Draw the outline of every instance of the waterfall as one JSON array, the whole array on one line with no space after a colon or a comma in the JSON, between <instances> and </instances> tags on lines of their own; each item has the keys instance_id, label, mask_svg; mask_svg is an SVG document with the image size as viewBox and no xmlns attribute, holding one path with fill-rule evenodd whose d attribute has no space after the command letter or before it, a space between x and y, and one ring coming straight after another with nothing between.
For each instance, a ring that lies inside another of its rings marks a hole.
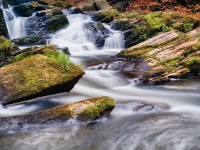
<instances>
[{"instance_id":1,"label":"waterfall","mask_svg":"<svg viewBox=\"0 0 200 150\"><path fill-rule=\"evenodd\" d=\"M9 9L3 9L3 7L1 3L1 7L3 10L4 19L5 19L8 32L11 39L14 39L19 38L25 36L26 36L26 32L25 28L26 18L24 17L16 17L12 9L12 8L9 7Z\"/></svg>"},{"instance_id":2,"label":"waterfall","mask_svg":"<svg viewBox=\"0 0 200 150\"><path fill-rule=\"evenodd\" d=\"M123 37L122 33L118 32L115 33L109 37L105 40L104 48L121 49L122 49L124 45L123 42Z\"/></svg>"},{"instance_id":3,"label":"waterfall","mask_svg":"<svg viewBox=\"0 0 200 150\"><path fill-rule=\"evenodd\" d=\"M92 31L88 30L89 29L84 28L84 24L89 22L93 22L89 16L88 15L80 14L70 14L66 11L63 11L63 12L67 17L69 21L69 26L62 30L61 30L54 34L52 36L50 43L54 44L60 47L69 47L67 48L71 51L69 52L78 52L83 51L81 52L90 51L97 51L99 50L93 43L94 38L93 35ZM123 49L123 36L121 32L115 31L111 29L110 30L110 26L106 24L103 24L105 28L109 29L111 32L110 36L105 40L105 43L103 49L100 50L113 49Z\"/></svg>"}]
</instances>

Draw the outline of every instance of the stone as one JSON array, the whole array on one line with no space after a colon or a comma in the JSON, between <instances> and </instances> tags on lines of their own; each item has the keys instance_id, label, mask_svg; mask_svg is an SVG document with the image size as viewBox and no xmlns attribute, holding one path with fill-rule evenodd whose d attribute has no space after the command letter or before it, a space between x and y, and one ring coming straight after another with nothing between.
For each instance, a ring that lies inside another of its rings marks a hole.
<instances>
[{"instance_id":1,"label":"stone","mask_svg":"<svg viewBox=\"0 0 200 150\"><path fill-rule=\"evenodd\" d=\"M32 128L58 126L64 126L77 124L81 124L85 125L93 122L98 119L103 118L107 118L112 110L113 110L115 106L115 102L112 98L105 96L101 96L103 97L94 98L72 103L59 106L49 109L41 111L34 113L16 116L14 116L4 117L0 118L0 131L5 131L21 129Z\"/></svg>"},{"instance_id":2,"label":"stone","mask_svg":"<svg viewBox=\"0 0 200 150\"><path fill-rule=\"evenodd\" d=\"M39 47L38 49L30 48L28 50L21 53L17 54L11 58L8 64L0 68L0 103L5 105L6 104L13 103L25 100L27 100L43 96L65 92L69 92L84 74L84 72L81 67L73 64L65 54L61 54L55 50L54 45L46 45L48 46Z\"/></svg>"}]
</instances>

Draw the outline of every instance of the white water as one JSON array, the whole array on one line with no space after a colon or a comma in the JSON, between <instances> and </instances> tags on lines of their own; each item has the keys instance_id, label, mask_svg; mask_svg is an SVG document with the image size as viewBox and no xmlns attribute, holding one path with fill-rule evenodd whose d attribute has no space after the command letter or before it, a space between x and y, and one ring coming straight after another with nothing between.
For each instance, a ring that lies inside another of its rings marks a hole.
<instances>
[{"instance_id":1,"label":"white water","mask_svg":"<svg viewBox=\"0 0 200 150\"><path fill-rule=\"evenodd\" d=\"M93 38L90 33L90 31L86 30L84 27L84 23L91 22L92 22L91 18L89 16L81 14L72 14L67 16L70 25L66 28L58 32L54 35L52 35L52 39L51 39L50 43L57 45L61 47L68 47L72 55L78 53L76 52L81 52L83 53L87 51L96 51L98 50L92 42ZM114 31L112 31L112 35L106 39L105 45L103 50L120 49L124 48L123 47L123 37L121 33Z\"/></svg>"},{"instance_id":2,"label":"white water","mask_svg":"<svg viewBox=\"0 0 200 150\"><path fill-rule=\"evenodd\" d=\"M129 79L125 77L119 71L103 70L91 70L91 67L84 67L86 73L69 94L65 93L60 96L49 97L33 102L29 102L4 108L0 108L0 116L14 115L33 112L57 106L61 104L68 103L88 98L106 95L114 98L116 102L116 107L112 112L109 118L105 120L92 125L84 126L59 127L50 129L42 129L24 132L10 132L0 136L0 142L1 150L10 150L33 149L41 150L52 149L63 150L67 149L72 150L135 150L191 150L200 149L200 125L200 79L184 80L179 80L160 86L137 86ZM83 28L83 22L91 21L88 16L82 15L69 15L70 26L56 33L50 42L62 47L69 47L71 54L71 58L75 63L96 62L100 61L103 63L105 59L118 53L122 45L114 46L117 44L108 44L110 49L106 49L98 50L86 37L87 32ZM132 111L134 102L141 102L154 105L162 110L156 111L148 113ZM111 43L115 43L115 38L106 39Z\"/></svg>"},{"instance_id":3,"label":"white water","mask_svg":"<svg viewBox=\"0 0 200 150\"><path fill-rule=\"evenodd\" d=\"M25 28L26 18L24 17L16 17L11 7L8 9L3 9L3 12L4 18L6 22L7 27L10 38L13 39L19 38L25 36L26 36L26 32ZM2 5L1 7L3 8Z\"/></svg>"}]
</instances>

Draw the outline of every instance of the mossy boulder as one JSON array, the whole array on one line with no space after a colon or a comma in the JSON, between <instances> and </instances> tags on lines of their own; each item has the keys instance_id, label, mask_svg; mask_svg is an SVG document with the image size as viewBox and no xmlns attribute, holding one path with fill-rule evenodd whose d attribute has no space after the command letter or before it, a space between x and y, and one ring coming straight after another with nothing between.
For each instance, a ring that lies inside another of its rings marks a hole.
<instances>
[{"instance_id":1,"label":"mossy boulder","mask_svg":"<svg viewBox=\"0 0 200 150\"><path fill-rule=\"evenodd\" d=\"M9 38L8 30L7 29L6 22L5 22L2 9L0 7L0 36L6 36L4 37Z\"/></svg>"},{"instance_id":2,"label":"mossy boulder","mask_svg":"<svg viewBox=\"0 0 200 150\"><path fill-rule=\"evenodd\" d=\"M92 19L95 21L98 21L104 23L109 23L113 21L119 14L117 10L115 9L107 9L109 10L98 11L97 13L93 13L92 15Z\"/></svg>"},{"instance_id":3,"label":"mossy boulder","mask_svg":"<svg viewBox=\"0 0 200 150\"><path fill-rule=\"evenodd\" d=\"M7 104L39 97L63 92L69 92L83 75L84 73L81 67L73 64L66 55L60 53L56 51L53 45L45 46L36 51L27 52L17 55L11 60L11 64L5 66L0 68L0 92L1 98L0 102L3 104Z\"/></svg>"},{"instance_id":4,"label":"mossy boulder","mask_svg":"<svg viewBox=\"0 0 200 150\"><path fill-rule=\"evenodd\" d=\"M28 128L32 127L33 128L40 127L55 126L60 125L58 126L64 125L62 126L77 124L87 124L93 122L93 121L102 117L108 117L110 113L114 108L115 107L115 103L113 99L109 97L104 96L102 97L94 98L72 103L70 104L63 105L53 108L38 112L35 113L16 116L4 117L0 118L0 131L14 130L22 128ZM73 122L70 120L74 120Z\"/></svg>"},{"instance_id":5,"label":"mossy boulder","mask_svg":"<svg viewBox=\"0 0 200 150\"><path fill-rule=\"evenodd\" d=\"M47 24L47 29L49 32L53 32L57 31L62 28L67 26L69 23L68 19L66 17L62 12L60 9L53 9L52 14L52 15L48 17Z\"/></svg>"}]
</instances>

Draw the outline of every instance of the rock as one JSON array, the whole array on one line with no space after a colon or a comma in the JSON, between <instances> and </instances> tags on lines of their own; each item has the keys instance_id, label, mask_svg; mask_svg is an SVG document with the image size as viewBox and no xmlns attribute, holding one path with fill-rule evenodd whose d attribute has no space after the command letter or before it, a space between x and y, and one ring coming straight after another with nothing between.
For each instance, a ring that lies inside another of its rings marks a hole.
<instances>
[{"instance_id":1,"label":"rock","mask_svg":"<svg viewBox=\"0 0 200 150\"><path fill-rule=\"evenodd\" d=\"M12 55L12 53L19 49L18 46L17 46L13 43L5 38L6 37L0 36L0 46L1 44L0 49L0 62L8 57Z\"/></svg>"},{"instance_id":2,"label":"rock","mask_svg":"<svg viewBox=\"0 0 200 150\"><path fill-rule=\"evenodd\" d=\"M89 41L93 42L96 46L100 48L104 46L105 40L108 36L109 36L110 32L107 28L105 28L101 22L88 22L84 24L84 27L86 30L87 37Z\"/></svg>"},{"instance_id":3,"label":"rock","mask_svg":"<svg viewBox=\"0 0 200 150\"><path fill-rule=\"evenodd\" d=\"M120 1L115 4L114 8L120 12L124 12L128 4L126 4L128 3L124 1Z\"/></svg>"},{"instance_id":4,"label":"rock","mask_svg":"<svg viewBox=\"0 0 200 150\"><path fill-rule=\"evenodd\" d=\"M84 12L84 11L88 12L93 11L104 10L111 9L111 8L108 3L107 0L86 0L86 1L77 5L78 8Z\"/></svg>"},{"instance_id":5,"label":"rock","mask_svg":"<svg viewBox=\"0 0 200 150\"><path fill-rule=\"evenodd\" d=\"M102 97L94 98L72 103L70 104L63 105L53 108L38 112L35 113L16 116L13 116L0 118L0 131L15 130L22 128L28 128L32 127L32 128L56 126L63 126L77 124L88 124L102 117L108 117L110 113L114 108L115 107L115 103L113 99L109 97L104 96Z\"/></svg>"},{"instance_id":6,"label":"rock","mask_svg":"<svg viewBox=\"0 0 200 150\"><path fill-rule=\"evenodd\" d=\"M21 46L25 46L38 45L42 45L46 44L46 39L45 39L39 35L33 34L20 38L11 40L16 44Z\"/></svg>"},{"instance_id":7,"label":"rock","mask_svg":"<svg viewBox=\"0 0 200 150\"><path fill-rule=\"evenodd\" d=\"M1 8L0 9L0 36L5 36L6 38L10 38L8 32L5 20L4 21L3 12Z\"/></svg>"},{"instance_id":8,"label":"rock","mask_svg":"<svg viewBox=\"0 0 200 150\"><path fill-rule=\"evenodd\" d=\"M30 51L19 54L15 56L11 59L10 64L0 68L0 94L1 96L0 103L5 104L14 103L20 101L31 99L52 94L60 93L65 92L69 92L83 75L84 73L81 67L74 65L70 60L66 58L66 56L56 51L53 45L49 45L36 49L36 51Z\"/></svg>"},{"instance_id":9,"label":"rock","mask_svg":"<svg viewBox=\"0 0 200 150\"><path fill-rule=\"evenodd\" d=\"M43 5L42 5L37 2L31 1L33 2L25 3L24 3L20 5L14 7L13 10L14 11L16 15L24 17L28 17L32 15L34 13L38 11L45 10L47 9L47 6Z\"/></svg>"},{"instance_id":10,"label":"rock","mask_svg":"<svg viewBox=\"0 0 200 150\"><path fill-rule=\"evenodd\" d=\"M94 21L98 21L104 23L108 23L112 22L117 15L118 15L118 11L115 9L109 9L107 10L99 11L95 13L94 12L91 16Z\"/></svg>"},{"instance_id":11,"label":"rock","mask_svg":"<svg viewBox=\"0 0 200 150\"><path fill-rule=\"evenodd\" d=\"M34 0L6 0L9 5L15 6L25 3L31 2ZM49 4L47 3L42 0L35 0L33 1L40 3L38 4L47 5Z\"/></svg>"},{"instance_id":12,"label":"rock","mask_svg":"<svg viewBox=\"0 0 200 150\"><path fill-rule=\"evenodd\" d=\"M20 45L35 44L46 44L46 40L49 39L48 34L54 32L55 32L67 26L69 22L65 15L64 15L60 9L48 9L50 10L46 10L38 12L37 12L35 16L30 16L32 17L27 18L26 23L26 28L27 34L28 36L20 39L14 40ZM36 39L31 38L33 37L36 37ZM32 42L36 41L35 42L35 43Z\"/></svg>"},{"instance_id":13,"label":"rock","mask_svg":"<svg viewBox=\"0 0 200 150\"><path fill-rule=\"evenodd\" d=\"M154 111L158 111L161 109L157 107L150 104L147 104L139 102L132 102L130 103L129 103L117 106L116 109L122 109L126 111L131 111L141 113L149 112Z\"/></svg>"},{"instance_id":14,"label":"rock","mask_svg":"<svg viewBox=\"0 0 200 150\"><path fill-rule=\"evenodd\" d=\"M117 59L123 58L127 58L130 60L138 58L138 60L143 59L147 64L146 70L142 70L142 72L138 72L139 70L137 67L135 70L131 69L129 75L129 77L131 73L133 79L137 77L136 83L155 84L162 84L169 81L169 78L187 78L190 73L197 75L200 71L200 61L199 57L200 55L199 48L200 42L198 38L196 38L197 34L198 28L186 34L175 31L171 31L159 34L147 40L129 48L123 51L116 56ZM159 68L162 69L155 74L154 71ZM188 39L188 35L195 36ZM129 68L134 68L134 65L130 65ZM124 60L121 64L126 64ZM127 66L123 67L126 68Z\"/></svg>"}]
</instances>

